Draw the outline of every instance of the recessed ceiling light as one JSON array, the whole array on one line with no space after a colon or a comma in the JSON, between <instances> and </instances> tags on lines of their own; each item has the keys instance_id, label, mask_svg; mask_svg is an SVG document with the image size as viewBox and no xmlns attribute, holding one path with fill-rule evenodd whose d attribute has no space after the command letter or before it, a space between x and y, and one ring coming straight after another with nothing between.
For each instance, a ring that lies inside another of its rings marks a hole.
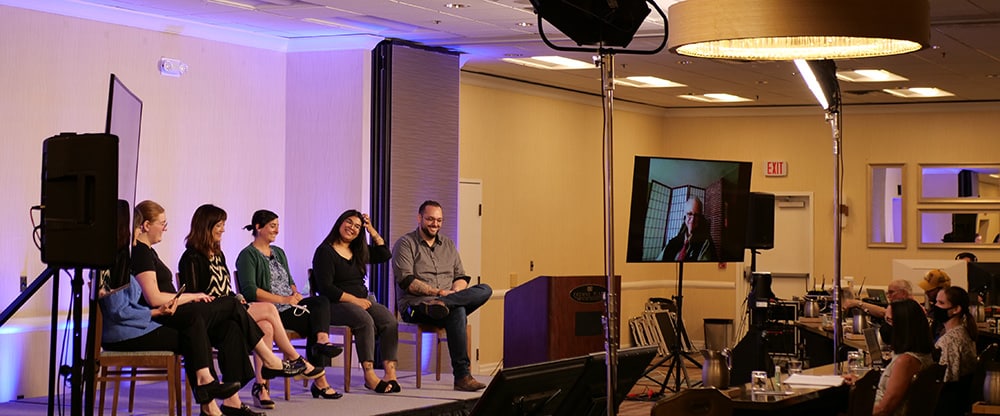
<instances>
[{"instance_id":1,"label":"recessed ceiling light","mask_svg":"<svg viewBox=\"0 0 1000 416\"><path fill-rule=\"evenodd\" d=\"M907 98L924 98L939 97L954 96L953 93L933 87L913 87L915 88L883 89L882 91L898 97Z\"/></svg>"},{"instance_id":2,"label":"recessed ceiling light","mask_svg":"<svg viewBox=\"0 0 1000 416\"><path fill-rule=\"evenodd\" d=\"M321 19L313 18L303 18L302 21L321 25L362 32L365 32L367 29L359 27Z\"/></svg>"},{"instance_id":3,"label":"recessed ceiling light","mask_svg":"<svg viewBox=\"0 0 1000 416\"><path fill-rule=\"evenodd\" d=\"M445 4L445 7L455 9L467 8L470 7L468 4L456 3L449 3Z\"/></svg>"},{"instance_id":4,"label":"recessed ceiling light","mask_svg":"<svg viewBox=\"0 0 1000 416\"><path fill-rule=\"evenodd\" d=\"M695 101L713 103L722 103L741 102L752 101L751 99L724 93L709 93L700 95L694 94L689 94L678 96L681 98Z\"/></svg>"},{"instance_id":5,"label":"recessed ceiling light","mask_svg":"<svg viewBox=\"0 0 1000 416\"><path fill-rule=\"evenodd\" d=\"M256 7L253 5L239 2L231 0L207 0L208 2L247 10L256 10Z\"/></svg>"},{"instance_id":6,"label":"recessed ceiling light","mask_svg":"<svg viewBox=\"0 0 1000 416\"><path fill-rule=\"evenodd\" d=\"M528 58L503 58L502 60L506 62L542 69L556 70L577 69L591 69L596 67L591 63L558 56L536 56Z\"/></svg>"},{"instance_id":7,"label":"recessed ceiling light","mask_svg":"<svg viewBox=\"0 0 1000 416\"><path fill-rule=\"evenodd\" d=\"M684 84L678 83L653 76L632 76L624 78L617 78L613 81L617 84L621 85L639 88L657 88L678 87L687 86Z\"/></svg>"},{"instance_id":8,"label":"recessed ceiling light","mask_svg":"<svg viewBox=\"0 0 1000 416\"><path fill-rule=\"evenodd\" d=\"M897 74L881 69L859 69L855 70L851 70L837 71L836 75L839 80L850 82L879 82L902 81L906 81L909 79Z\"/></svg>"},{"instance_id":9,"label":"recessed ceiling light","mask_svg":"<svg viewBox=\"0 0 1000 416\"><path fill-rule=\"evenodd\" d=\"M524 27L532 27L534 24L530 22L519 22L515 24L517 25L515 26Z\"/></svg>"}]
</instances>

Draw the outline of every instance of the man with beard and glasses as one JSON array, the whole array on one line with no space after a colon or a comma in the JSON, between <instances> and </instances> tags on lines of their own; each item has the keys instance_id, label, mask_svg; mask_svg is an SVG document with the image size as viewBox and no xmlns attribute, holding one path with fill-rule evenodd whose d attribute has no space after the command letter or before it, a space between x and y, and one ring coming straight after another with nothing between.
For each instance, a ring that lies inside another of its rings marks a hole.
<instances>
[{"instance_id":1,"label":"man with beard and glasses","mask_svg":"<svg viewBox=\"0 0 1000 416\"><path fill-rule=\"evenodd\" d=\"M392 265L394 278L399 288L397 292L397 305L405 322L428 324L445 329L454 377L454 389L462 391L477 391L487 386L472 377L467 347L467 317L486 302L492 296L492 289L486 284L470 285L470 277L466 275L454 241L439 233L443 220L443 209L437 201L428 200L422 203L418 211L418 228L398 239L392 250Z\"/></svg>"}]
</instances>

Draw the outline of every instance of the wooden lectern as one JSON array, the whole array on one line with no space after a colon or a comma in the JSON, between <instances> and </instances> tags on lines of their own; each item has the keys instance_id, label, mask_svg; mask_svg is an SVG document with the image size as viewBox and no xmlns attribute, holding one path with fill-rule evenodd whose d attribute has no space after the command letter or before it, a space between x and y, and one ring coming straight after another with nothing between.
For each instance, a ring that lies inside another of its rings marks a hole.
<instances>
[{"instance_id":1,"label":"wooden lectern","mask_svg":"<svg viewBox=\"0 0 1000 416\"><path fill-rule=\"evenodd\" d=\"M585 355L605 350L603 320L605 306L606 276L539 276L509 291L504 298L504 367L511 367ZM620 276L616 276L615 285L620 300Z\"/></svg>"}]
</instances>

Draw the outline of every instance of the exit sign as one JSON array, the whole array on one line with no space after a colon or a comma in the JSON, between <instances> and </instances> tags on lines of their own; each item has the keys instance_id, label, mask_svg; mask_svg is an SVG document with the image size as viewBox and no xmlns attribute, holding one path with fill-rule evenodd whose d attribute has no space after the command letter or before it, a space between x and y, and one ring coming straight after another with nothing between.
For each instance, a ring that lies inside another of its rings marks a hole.
<instances>
[{"instance_id":1,"label":"exit sign","mask_svg":"<svg viewBox=\"0 0 1000 416\"><path fill-rule=\"evenodd\" d=\"M771 177L778 176L787 176L787 162L783 161L766 161L765 164L765 176Z\"/></svg>"}]
</instances>

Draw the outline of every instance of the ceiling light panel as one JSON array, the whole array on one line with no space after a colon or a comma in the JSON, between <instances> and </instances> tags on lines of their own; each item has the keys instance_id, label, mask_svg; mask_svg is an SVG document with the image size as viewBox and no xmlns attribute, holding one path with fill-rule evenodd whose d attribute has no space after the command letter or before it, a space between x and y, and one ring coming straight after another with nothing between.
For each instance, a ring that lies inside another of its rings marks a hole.
<instances>
[{"instance_id":1,"label":"ceiling light panel","mask_svg":"<svg viewBox=\"0 0 1000 416\"><path fill-rule=\"evenodd\" d=\"M929 98L954 96L953 93L938 88L930 87L910 87L912 88L888 89L883 89L883 91L892 95L904 98Z\"/></svg>"},{"instance_id":2,"label":"ceiling light panel","mask_svg":"<svg viewBox=\"0 0 1000 416\"><path fill-rule=\"evenodd\" d=\"M855 70L847 70L837 71L836 75L839 80L849 82L880 82L903 81L908 81L908 78L896 74L883 69L859 69Z\"/></svg>"},{"instance_id":3,"label":"ceiling light panel","mask_svg":"<svg viewBox=\"0 0 1000 416\"><path fill-rule=\"evenodd\" d=\"M677 96L681 98L693 101L711 103L724 103L745 102L752 101L751 99L730 94L724 93L708 93L704 94L688 94Z\"/></svg>"}]
</instances>

